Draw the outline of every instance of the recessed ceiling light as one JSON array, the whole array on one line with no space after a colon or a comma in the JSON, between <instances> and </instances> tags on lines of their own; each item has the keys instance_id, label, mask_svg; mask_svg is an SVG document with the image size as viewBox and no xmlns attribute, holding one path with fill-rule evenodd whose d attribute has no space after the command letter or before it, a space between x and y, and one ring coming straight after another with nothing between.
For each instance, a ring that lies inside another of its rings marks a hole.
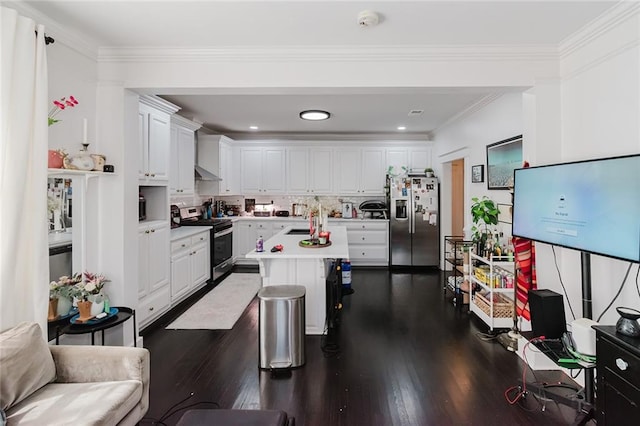
<instances>
[{"instance_id":1,"label":"recessed ceiling light","mask_svg":"<svg viewBox=\"0 0 640 426\"><path fill-rule=\"evenodd\" d=\"M308 110L306 111L302 111L299 115L301 119L315 121L319 121L328 119L330 117L330 113L325 111L319 110Z\"/></svg>"},{"instance_id":2,"label":"recessed ceiling light","mask_svg":"<svg viewBox=\"0 0 640 426\"><path fill-rule=\"evenodd\" d=\"M398 125L397 130L406 130L406 126L399 126Z\"/></svg>"},{"instance_id":3,"label":"recessed ceiling light","mask_svg":"<svg viewBox=\"0 0 640 426\"><path fill-rule=\"evenodd\" d=\"M249 127L251 130L258 130L258 126L252 125Z\"/></svg>"}]
</instances>

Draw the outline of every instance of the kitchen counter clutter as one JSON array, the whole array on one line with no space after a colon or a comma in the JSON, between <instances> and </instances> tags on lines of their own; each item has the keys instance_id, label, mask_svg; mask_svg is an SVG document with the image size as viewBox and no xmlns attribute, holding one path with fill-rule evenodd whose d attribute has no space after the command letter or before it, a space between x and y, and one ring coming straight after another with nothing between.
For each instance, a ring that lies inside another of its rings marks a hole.
<instances>
[{"instance_id":1,"label":"kitchen counter clutter","mask_svg":"<svg viewBox=\"0 0 640 426\"><path fill-rule=\"evenodd\" d=\"M245 255L249 259L258 260L263 286L278 285L303 285L306 289L306 334L318 335L323 333L325 325L326 311L326 278L332 263L336 259L346 259L349 255L349 250L346 226L329 226L328 230L331 234L331 245L326 247L318 248L299 247L299 243L310 235L291 233L291 230L304 230L304 226L288 226L264 242L264 252L258 252L252 250ZM276 252L271 252L271 248L277 245L283 245L282 251Z\"/></svg>"}]
</instances>

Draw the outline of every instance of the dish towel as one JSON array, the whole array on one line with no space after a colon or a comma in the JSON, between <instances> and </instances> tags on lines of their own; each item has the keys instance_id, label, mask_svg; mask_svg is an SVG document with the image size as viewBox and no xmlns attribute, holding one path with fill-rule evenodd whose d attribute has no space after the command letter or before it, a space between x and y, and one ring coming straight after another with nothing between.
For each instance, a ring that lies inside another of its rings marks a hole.
<instances>
[{"instance_id":1,"label":"dish towel","mask_svg":"<svg viewBox=\"0 0 640 426\"><path fill-rule=\"evenodd\" d=\"M516 269L516 313L527 320L531 320L528 299L528 291L537 289L536 271L535 262L535 242L524 238L514 237L513 242L515 255Z\"/></svg>"}]
</instances>

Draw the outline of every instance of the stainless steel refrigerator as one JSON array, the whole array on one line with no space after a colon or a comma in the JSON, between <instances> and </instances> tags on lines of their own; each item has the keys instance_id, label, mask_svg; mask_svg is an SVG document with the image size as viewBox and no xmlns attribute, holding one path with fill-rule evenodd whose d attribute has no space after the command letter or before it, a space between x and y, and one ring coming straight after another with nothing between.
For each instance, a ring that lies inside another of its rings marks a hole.
<instances>
[{"instance_id":1,"label":"stainless steel refrigerator","mask_svg":"<svg viewBox=\"0 0 640 426\"><path fill-rule=\"evenodd\" d=\"M439 266L439 240L439 199L437 178L430 178L422 176L407 176L403 177L388 177L389 189L389 204L391 212L390 227L390 266Z\"/></svg>"}]
</instances>

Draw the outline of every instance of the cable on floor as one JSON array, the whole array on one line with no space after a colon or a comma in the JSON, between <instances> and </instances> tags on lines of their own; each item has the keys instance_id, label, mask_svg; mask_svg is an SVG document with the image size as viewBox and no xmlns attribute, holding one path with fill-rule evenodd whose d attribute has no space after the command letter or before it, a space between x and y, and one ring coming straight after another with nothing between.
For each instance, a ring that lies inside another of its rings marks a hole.
<instances>
[{"instance_id":1,"label":"cable on floor","mask_svg":"<svg viewBox=\"0 0 640 426\"><path fill-rule=\"evenodd\" d=\"M212 405L216 408L220 408L219 404L215 402L207 401L201 401L181 407L179 406L195 395L192 391L188 396L177 403L168 408L162 415L159 419L157 419L150 417L145 417L140 420L140 424L144 423L148 423L152 425L168 426L163 422L170 417L179 412L196 406L205 404Z\"/></svg>"}]
</instances>

